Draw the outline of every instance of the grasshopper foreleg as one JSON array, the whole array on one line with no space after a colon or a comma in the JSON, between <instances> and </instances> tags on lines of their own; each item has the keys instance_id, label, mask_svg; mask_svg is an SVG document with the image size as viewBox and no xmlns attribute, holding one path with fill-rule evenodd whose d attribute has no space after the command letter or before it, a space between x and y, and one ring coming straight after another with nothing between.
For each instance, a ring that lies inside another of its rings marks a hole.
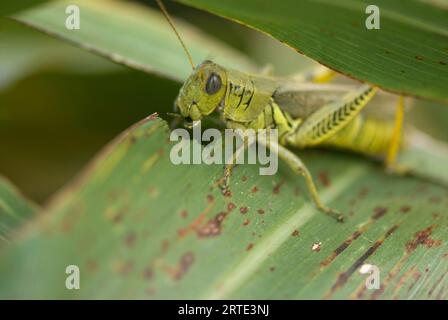
<instances>
[{"instance_id":1,"label":"grasshopper foreleg","mask_svg":"<svg viewBox=\"0 0 448 320\"><path fill-rule=\"evenodd\" d=\"M224 173L222 177L218 180L218 185L225 196L228 193L230 184L230 180L233 170L237 164L237 159L239 158L240 154L245 152L253 142L251 143L246 139L243 137L240 138L243 139L243 142L232 155L231 158L230 162L226 163L224 169Z\"/></svg>"}]
</instances>

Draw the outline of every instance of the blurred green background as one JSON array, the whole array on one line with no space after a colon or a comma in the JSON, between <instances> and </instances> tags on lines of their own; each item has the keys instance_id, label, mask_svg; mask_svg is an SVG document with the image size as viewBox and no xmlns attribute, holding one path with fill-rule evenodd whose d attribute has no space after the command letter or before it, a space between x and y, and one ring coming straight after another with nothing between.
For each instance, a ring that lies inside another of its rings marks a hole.
<instances>
[{"instance_id":1,"label":"blurred green background","mask_svg":"<svg viewBox=\"0 0 448 320\"><path fill-rule=\"evenodd\" d=\"M73 178L92 157L111 139L132 124L154 112L169 109L181 85L160 77L128 69L9 20L1 18L0 26L0 173L8 178L30 198L39 203L44 203L48 197ZM169 2L167 6L172 15L182 18L249 55L260 66L272 64L277 75L287 75L292 70L301 70L312 68L315 63L262 34L209 14ZM448 141L448 131L445 127L448 116L448 106L426 101L418 101L408 119L435 137ZM161 113L162 118L169 119L165 114Z\"/></svg>"}]
</instances>

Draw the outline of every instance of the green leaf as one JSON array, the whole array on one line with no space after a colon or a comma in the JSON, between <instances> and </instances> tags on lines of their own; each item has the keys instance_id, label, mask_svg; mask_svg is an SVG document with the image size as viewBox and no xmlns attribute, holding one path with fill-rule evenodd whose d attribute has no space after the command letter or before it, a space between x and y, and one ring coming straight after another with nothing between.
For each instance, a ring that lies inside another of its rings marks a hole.
<instances>
[{"instance_id":1,"label":"green leaf","mask_svg":"<svg viewBox=\"0 0 448 320\"><path fill-rule=\"evenodd\" d=\"M11 183L4 178L0 176L0 248L4 244L9 242L14 231L21 224L37 211L37 206L26 199L20 193Z\"/></svg>"},{"instance_id":2,"label":"green leaf","mask_svg":"<svg viewBox=\"0 0 448 320\"><path fill-rule=\"evenodd\" d=\"M366 0L305 0L301 1L287 0L274 2L267 0L249 0L245 1L233 0L224 1L216 0L177 0L181 2L211 12L261 31L273 37L313 59L335 70L357 79L374 84L394 92L448 102L448 93L446 89L448 81L448 13L447 9L433 7L430 3L416 1L380 0L374 3L380 8L380 30L368 30L364 24L368 16L365 12L367 6L373 3Z\"/></svg>"},{"instance_id":3,"label":"green leaf","mask_svg":"<svg viewBox=\"0 0 448 320\"><path fill-rule=\"evenodd\" d=\"M43 70L62 71L69 73L77 73L81 74L109 72L113 71L122 70L123 68L109 61L94 55L81 49L73 47L67 44L39 33L34 30L18 24L15 21L5 20L0 22L0 67L2 71L0 75L0 91L10 86L19 80L29 75Z\"/></svg>"},{"instance_id":4,"label":"green leaf","mask_svg":"<svg viewBox=\"0 0 448 320\"><path fill-rule=\"evenodd\" d=\"M424 132L415 129L408 132L408 144L407 148L401 150L398 159L398 163L408 168L413 175L439 183L448 188L448 172L446 169L446 165L448 162L448 145L444 142L436 140Z\"/></svg>"},{"instance_id":5,"label":"green leaf","mask_svg":"<svg viewBox=\"0 0 448 320\"><path fill-rule=\"evenodd\" d=\"M219 298L401 298L446 299L448 294L446 283L448 226L446 189L418 179L387 175L381 166L353 155L321 151L301 152L301 156L316 178L320 194L326 203L346 213L348 220L344 223L338 223L317 211L309 200L303 181L282 162L275 176L260 176L256 165L240 165L234 171L231 182L231 193L224 197L214 183L222 174L222 165L173 165L169 157L173 143L167 143L168 131L166 124L155 116L151 116L133 127L108 146L76 181L55 197L43 214L21 234L20 242L1 256L0 273L0 298ZM360 275L358 269L364 263L375 264L380 270L381 290L367 290L364 285L367 275ZM65 290L65 270L68 265L78 265L81 273L81 290Z\"/></svg>"},{"instance_id":6,"label":"green leaf","mask_svg":"<svg viewBox=\"0 0 448 320\"><path fill-rule=\"evenodd\" d=\"M58 1L47 4L35 9L22 13L14 18L19 21L47 33L63 39L107 58L117 63L149 73L154 73L168 77L177 81L184 81L191 72L191 67L185 54L179 42L161 13L148 7L134 3L104 0L89 1L85 0ZM246 56L222 43L207 36L199 30L182 21L175 20L176 25L192 55L196 64L210 58L225 64L248 71L253 70L254 66ZM79 30L68 30L65 26L66 15L65 9L68 4L75 4L79 6L81 19Z\"/></svg>"},{"instance_id":7,"label":"green leaf","mask_svg":"<svg viewBox=\"0 0 448 320\"><path fill-rule=\"evenodd\" d=\"M22 10L24 10L30 7L46 2L48 0L22 0L18 1L2 1L0 5L0 17L6 16Z\"/></svg>"}]
</instances>

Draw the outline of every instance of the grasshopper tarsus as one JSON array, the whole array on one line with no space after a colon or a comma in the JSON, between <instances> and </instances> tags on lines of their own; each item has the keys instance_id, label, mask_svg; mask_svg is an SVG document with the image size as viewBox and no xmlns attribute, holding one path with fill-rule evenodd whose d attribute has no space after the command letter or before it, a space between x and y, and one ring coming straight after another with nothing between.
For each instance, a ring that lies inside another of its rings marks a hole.
<instances>
[{"instance_id":1,"label":"grasshopper tarsus","mask_svg":"<svg viewBox=\"0 0 448 320\"><path fill-rule=\"evenodd\" d=\"M336 218L338 222L342 223L345 222L345 216L341 214L338 214L337 218Z\"/></svg>"},{"instance_id":2,"label":"grasshopper tarsus","mask_svg":"<svg viewBox=\"0 0 448 320\"><path fill-rule=\"evenodd\" d=\"M226 195L229 194L230 189L229 188L229 180L227 176L224 176L217 180L215 185L217 185L221 191L222 195Z\"/></svg>"},{"instance_id":3,"label":"grasshopper tarsus","mask_svg":"<svg viewBox=\"0 0 448 320\"><path fill-rule=\"evenodd\" d=\"M345 220L345 216L336 210L330 208L324 207L326 208L318 208L322 211L327 215L334 219L338 222L343 223Z\"/></svg>"}]
</instances>

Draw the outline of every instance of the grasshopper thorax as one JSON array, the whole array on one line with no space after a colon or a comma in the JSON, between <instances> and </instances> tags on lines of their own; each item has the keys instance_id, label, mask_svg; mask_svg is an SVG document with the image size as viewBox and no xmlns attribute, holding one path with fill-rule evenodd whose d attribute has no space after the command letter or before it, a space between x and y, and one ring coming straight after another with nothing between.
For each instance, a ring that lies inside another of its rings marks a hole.
<instances>
[{"instance_id":1,"label":"grasshopper thorax","mask_svg":"<svg viewBox=\"0 0 448 320\"><path fill-rule=\"evenodd\" d=\"M196 121L202 119L202 117L210 114L224 101L227 83L227 76L225 70L218 65L208 60L206 60L196 67L193 72L183 85L175 102L175 106L180 112L183 117L189 120Z\"/></svg>"}]
</instances>

